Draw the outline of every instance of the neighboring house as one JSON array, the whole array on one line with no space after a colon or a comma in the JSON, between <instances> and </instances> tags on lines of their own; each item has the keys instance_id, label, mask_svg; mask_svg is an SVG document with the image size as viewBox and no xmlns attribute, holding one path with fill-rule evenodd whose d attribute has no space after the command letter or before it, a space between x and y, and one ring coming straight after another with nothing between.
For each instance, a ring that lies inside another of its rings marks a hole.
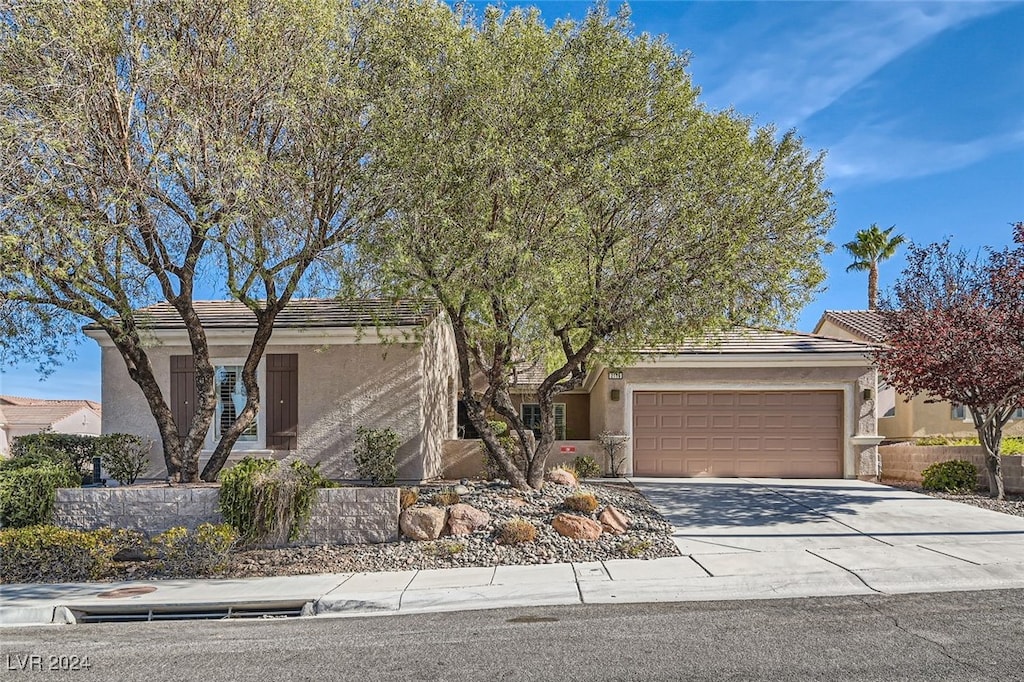
<instances>
[{"instance_id":1,"label":"neighboring house","mask_svg":"<svg viewBox=\"0 0 1024 682\"><path fill-rule=\"evenodd\" d=\"M96 402L87 400L64 400L42 399L0 395L0 455L8 455L15 438L25 435L34 434L48 430L58 433L85 435L99 435L101 426L101 404Z\"/></svg>"},{"instance_id":2,"label":"neighboring house","mask_svg":"<svg viewBox=\"0 0 1024 682\"><path fill-rule=\"evenodd\" d=\"M624 432L629 438L625 448L626 472L638 476L745 476L803 478L874 478L877 473L877 443L874 399L875 373L870 360L871 344L784 331L738 330L713 336L703 343L643 350L635 364L620 368L596 367L581 388L556 397L556 428L565 441L557 444L549 464L570 460L577 454L589 454L602 462L601 451L594 440L602 432ZM538 409L529 396L544 375L534 368L522 372L512 397L528 425Z\"/></svg>"},{"instance_id":3,"label":"neighboring house","mask_svg":"<svg viewBox=\"0 0 1024 682\"><path fill-rule=\"evenodd\" d=\"M281 312L258 372L262 405L256 422L232 449L232 462L247 455L282 457L294 454L311 463L320 463L323 474L336 479L356 478L352 455L356 427L393 428L403 440L398 455L399 477L408 481L440 476L442 441L456 437L456 368L452 333L435 306L418 302L394 303L372 300L350 301L306 299L293 301ZM212 453L218 435L229 426L246 401L240 373L256 322L253 312L237 301L205 301L194 304L207 332L218 388L218 406L201 460L201 467ZM195 403L193 360L183 323L168 303L143 308L141 317L153 341L147 352L182 436L186 435ZM129 378L123 359L105 333L90 324L84 331L102 347L103 433L127 432L153 439L152 466L146 476L166 476L158 428L139 387Z\"/></svg>"},{"instance_id":4,"label":"neighboring house","mask_svg":"<svg viewBox=\"0 0 1024 682\"><path fill-rule=\"evenodd\" d=\"M880 380L878 388L878 431L888 440L906 440L935 435L970 437L977 435L972 419L964 406L943 402L929 402L929 395L920 395L908 399ZM816 334L871 343L884 343L885 331L880 312L873 310L830 310L824 312L814 330ZM1004 431L1005 435L1024 435L1024 408L1016 412Z\"/></svg>"}]
</instances>

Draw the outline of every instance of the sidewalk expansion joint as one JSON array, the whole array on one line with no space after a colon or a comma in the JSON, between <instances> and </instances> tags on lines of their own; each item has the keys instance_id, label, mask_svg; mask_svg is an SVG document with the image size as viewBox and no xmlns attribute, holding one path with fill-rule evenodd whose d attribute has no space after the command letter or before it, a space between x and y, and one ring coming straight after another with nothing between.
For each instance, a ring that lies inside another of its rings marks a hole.
<instances>
[{"instance_id":1,"label":"sidewalk expansion joint","mask_svg":"<svg viewBox=\"0 0 1024 682\"><path fill-rule=\"evenodd\" d=\"M866 582L859 574L852 570L823 556L819 555L808 549L805 549L806 552L828 563L838 567L855 577L859 582L872 591L878 594L886 594L886 593L874 587Z\"/></svg>"},{"instance_id":2,"label":"sidewalk expansion joint","mask_svg":"<svg viewBox=\"0 0 1024 682\"><path fill-rule=\"evenodd\" d=\"M961 561L972 565L979 566L986 565L979 562L975 562L970 560L940 551L931 547L920 545L914 545L914 546L934 553Z\"/></svg>"}]
</instances>

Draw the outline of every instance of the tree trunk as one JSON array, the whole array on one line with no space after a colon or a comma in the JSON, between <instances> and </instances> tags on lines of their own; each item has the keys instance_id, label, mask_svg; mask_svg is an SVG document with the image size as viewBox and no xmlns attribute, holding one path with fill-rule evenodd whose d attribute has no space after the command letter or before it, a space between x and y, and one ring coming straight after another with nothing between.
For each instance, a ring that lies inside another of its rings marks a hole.
<instances>
[{"instance_id":1,"label":"tree trunk","mask_svg":"<svg viewBox=\"0 0 1024 682\"><path fill-rule=\"evenodd\" d=\"M1000 454L1002 435L1002 427L1006 420L1001 420L997 414L985 415L976 414L972 408L971 413L985 456L985 460L989 481L989 490L990 496L998 500L1005 500L1005 489L1002 475ZM1011 411L1006 409L1006 417L1008 418Z\"/></svg>"},{"instance_id":2,"label":"tree trunk","mask_svg":"<svg viewBox=\"0 0 1024 682\"><path fill-rule=\"evenodd\" d=\"M219 439L213 453L202 472L201 479L208 482L215 482L238 438L249 428L258 414L261 396L258 383L257 370L273 331L273 325L281 306L277 306L275 310L260 320L242 370L242 380L246 390L246 402L244 408L237 416L235 421Z\"/></svg>"},{"instance_id":3,"label":"tree trunk","mask_svg":"<svg viewBox=\"0 0 1024 682\"><path fill-rule=\"evenodd\" d=\"M868 281L868 308L872 310L877 309L878 283L879 271L876 263L871 263L869 270Z\"/></svg>"}]
</instances>

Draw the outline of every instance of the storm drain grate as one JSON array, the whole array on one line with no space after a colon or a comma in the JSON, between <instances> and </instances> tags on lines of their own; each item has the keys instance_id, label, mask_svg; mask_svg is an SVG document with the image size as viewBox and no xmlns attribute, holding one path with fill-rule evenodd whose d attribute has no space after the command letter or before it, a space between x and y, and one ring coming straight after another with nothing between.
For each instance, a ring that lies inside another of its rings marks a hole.
<instances>
[{"instance_id":1,"label":"storm drain grate","mask_svg":"<svg viewBox=\"0 0 1024 682\"><path fill-rule=\"evenodd\" d=\"M222 607L206 609L184 609L180 610L164 609L136 609L120 611L86 611L74 610L75 621L80 624L123 622L146 622L188 620L264 619L295 618L303 615L305 603L294 605L276 605L272 607Z\"/></svg>"}]
</instances>

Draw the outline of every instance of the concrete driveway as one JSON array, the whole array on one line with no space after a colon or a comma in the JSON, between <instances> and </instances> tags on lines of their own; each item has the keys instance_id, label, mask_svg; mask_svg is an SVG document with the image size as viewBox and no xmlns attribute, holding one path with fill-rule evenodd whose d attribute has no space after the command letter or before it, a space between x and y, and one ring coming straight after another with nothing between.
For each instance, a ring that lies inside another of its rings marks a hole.
<instances>
[{"instance_id":1,"label":"concrete driveway","mask_svg":"<svg viewBox=\"0 0 1024 682\"><path fill-rule=\"evenodd\" d=\"M972 587L985 588L986 577L1024 571L1024 518L999 513L876 484L845 480L719 479L670 479L638 478L632 482L675 527L674 539L681 551L712 576L802 575L841 572L854 575L868 585L892 592L917 580L965 589L964 580L978 582Z\"/></svg>"}]
</instances>

